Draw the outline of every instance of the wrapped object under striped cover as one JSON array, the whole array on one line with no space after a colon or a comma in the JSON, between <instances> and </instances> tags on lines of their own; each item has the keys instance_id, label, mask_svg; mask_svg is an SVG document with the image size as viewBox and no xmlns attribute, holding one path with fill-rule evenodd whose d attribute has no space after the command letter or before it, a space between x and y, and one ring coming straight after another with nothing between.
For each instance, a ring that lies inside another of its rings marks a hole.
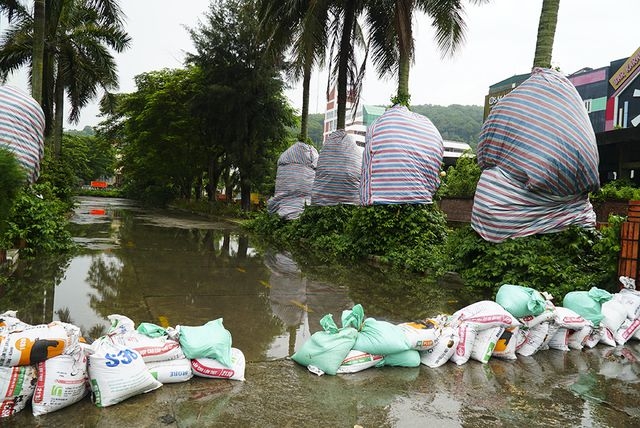
<instances>
[{"instance_id":1,"label":"wrapped object under striped cover","mask_svg":"<svg viewBox=\"0 0 640 428\"><path fill-rule=\"evenodd\" d=\"M477 151L477 160L483 171L476 192L472 214L472 227L486 240L497 243L509 238L560 231L572 225L595 227L595 217L587 192L599 190L598 164L599 160L595 135L582 101L574 86L565 77L553 70L536 68L529 79L499 101L491 111L483 126Z\"/></svg>"},{"instance_id":2,"label":"wrapped object under striped cover","mask_svg":"<svg viewBox=\"0 0 640 428\"><path fill-rule=\"evenodd\" d=\"M280 155L277 166L275 192L274 196L267 201L267 208L270 213L277 214L281 217L288 220L298 218L304 209L310 202L311 194L318 158L318 152L313 146L301 142L297 142Z\"/></svg>"},{"instance_id":3,"label":"wrapped object under striped cover","mask_svg":"<svg viewBox=\"0 0 640 428\"><path fill-rule=\"evenodd\" d=\"M14 153L19 162L26 171L29 184L36 181L39 175L40 165L44 151L44 129L45 121L43 112L39 104L26 92L11 86L0 86L0 146Z\"/></svg>"},{"instance_id":4,"label":"wrapped object under striped cover","mask_svg":"<svg viewBox=\"0 0 640 428\"><path fill-rule=\"evenodd\" d=\"M320 152L311 196L311 205L328 206L342 204L359 205L359 188L362 170L362 152L356 145L351 136L343 130L337 130L329 135Z\"/></svg>"},{"instance_id":5,"label":"wrapped object under striped cover","mask_svg":"<svg viewBox=\"0 0 640 428\"><path fill-rule=\"evenodd\" d=\"M421 115L410 112L405 106L394 106L381 115L368 129L363 157L362 179L360 185L360 201L362 205L385 204L429 204L440 183L439 172L443 159L443 141L439 132L429 119Z\"/></svg>"}]
</instances>

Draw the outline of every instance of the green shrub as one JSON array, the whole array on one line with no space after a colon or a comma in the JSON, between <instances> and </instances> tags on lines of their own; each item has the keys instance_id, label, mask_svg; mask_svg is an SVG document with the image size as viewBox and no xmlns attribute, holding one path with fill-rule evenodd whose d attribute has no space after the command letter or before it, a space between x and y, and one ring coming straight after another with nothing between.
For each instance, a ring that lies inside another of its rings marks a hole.
<instances>
[{"instance_id":1,"label":"green shrub","mask_svg":"<svg viewBox=\"0 0 640 428\"><path fill-rule=\"evenodd\" d=\"M481 170L475 157L469 152L467 152L457 160L455 166L450 166L446 172L446 176L442 179L442 183L435 196L437 200L445 197L449 197L468 198L473 197L481 174Z\"/></svg>"},{"instance_id":2,"label":"green shrub","mask_svg":"<svg viewBox=\"0 0 640 428\"><path fill-rule=\"evenodd\" d=\"M0 148L0 237L2 236L7 226L7 220L14 201L20 190L26 183L26 175L15 156L10 152L4 148Z\"/></svg>"}]
</instances>

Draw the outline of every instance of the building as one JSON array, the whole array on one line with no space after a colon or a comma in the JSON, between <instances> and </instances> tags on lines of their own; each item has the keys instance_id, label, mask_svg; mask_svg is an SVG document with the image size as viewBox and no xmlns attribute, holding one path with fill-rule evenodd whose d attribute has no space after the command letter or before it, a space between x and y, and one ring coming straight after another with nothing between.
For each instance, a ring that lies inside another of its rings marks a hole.
<instances>
[{"instance_id":1,"label":"building","mask_svg":"<svg viewBox=\"0 0 640 428\"><path fill-rule=\"evenodd\" d=\"M566 76L576 88L583 100L596 136L600 158L599 173L602 184L614 179L627 178L640 185L640 47L630 57L611 61L609 65L597 68L584 68ZM528 73L511 77L490 86L488 94L485 98L485 119L496 102L528 78Z\"/></svg>"}]
</instances>

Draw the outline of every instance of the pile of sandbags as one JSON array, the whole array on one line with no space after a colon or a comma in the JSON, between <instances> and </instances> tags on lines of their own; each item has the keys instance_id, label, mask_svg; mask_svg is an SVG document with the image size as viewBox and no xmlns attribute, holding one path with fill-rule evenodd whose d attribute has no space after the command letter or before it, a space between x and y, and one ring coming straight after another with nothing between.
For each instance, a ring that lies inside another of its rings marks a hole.
<instances>
[{"instance_id":1,"label":"pile of sandbags","mask_svg":"<svg viewBox=\"0 0 640 428\"><path fill-rule=\"evenodd\" d=\"M344 204L359 205L359 188L362 171L362 152L357 146L352 137L343 130L336 130L328 136L319 154L311 196L311 205L324 206L330 206Z\"/></svg>"},{"instance_id":2,"label":"pile of sandbags","mask_svg":"<svg viewBox=\"0 0 640 428\"><path fill-rule=\"evenodd\" d=\"M564 76L553 70L536 68L528 79L498 102L492 110L483 125L477 150L477 160L482 172L474 198L471 225L488 242L501 242L505 239L561 231L572 225L595 228L595 215L587 193L599 190L598 162L599 158L595 135L582 100L575 88Z\"/></svg>"},{"instance_id":3,"label":"pile of sandbags","mask_svg":"<svg viewBox=\"0 0 640 428\"><path fill-rule=\"evenodd\" d=\"M88 345L81 336L79 327L61 322L32 326L19 320L13 310L0 315L0 390L1 396L0 417L10 416L22 410L31 401L33 414L37 416L67 407L81 400L91 392L94 404L99 407L111 406L136 395L153 391L164 384L188 381L194 376L221 379L244 380L245 359L241 350L231 347L231 335L224 327L220 318L198 327L180 326L165 328L149 323L141 323L136 330L133 320L121 315L109 315L111 326L105 335Z\"/></svg>"},{"instance_id":4,"label":"pile of sandbags","mask_svg":"<svg viewBox=\"0 0 640 428\"><path fill-rule=\"evenodd\" d=\"M315 177L315 173L319 155L314 147L305 143L297 142L280 155L278 161L274 196L267 201L267 209L269 213L278 215L287 220L297 219L303 211L305 206L310 204L312 189Z\"/></svg>"},{"instance_id":5,"label":"pile of sandbags","mask_svg":"<svg viewBox=\"0 0 640 428\"><path fill-rule=\"evenodd\" d=\"M443 161L444 147L442 137L437 129L427 117L409 111L405 106L396 105L386 111L371 124L367 131L366 143L363 158L362 178L360 186L360 203L365 206L379 204L430 204L440 182L439 172Z\"/></svg>"}]
</instances>

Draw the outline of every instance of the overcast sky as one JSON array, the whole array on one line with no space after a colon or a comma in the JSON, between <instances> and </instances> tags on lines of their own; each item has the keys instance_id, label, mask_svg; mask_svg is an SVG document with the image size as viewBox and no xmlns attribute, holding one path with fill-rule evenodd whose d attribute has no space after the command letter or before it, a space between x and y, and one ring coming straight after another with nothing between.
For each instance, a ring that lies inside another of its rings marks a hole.
<instances>
[{"instance_id":1,"label":"overcast sky","mask_svg":"<svg viewBox=\"0 0 640 428\"><path fill-rule=\"evenodd\" d=\"M492 0L489 5L475 6L466 1L466 41L453 57L442 58L435 44L429 19L422 14L415 17L416 58L410 74L411 104L467 104L482 105L489 86L510 76L529 72L533 60L538 22L542 0ZM552 63L567 75L584 67L596 68L608 65L610 61L630 56L640 45L640 0L561 0ZM121 54L116 54L121 92L135 92L134 76L144 72L166 68L182 68L185 52L193 52L193 45L185 27L195 28L209 7L210 0L120 0L126 19L127 30L132 38L131 49ZM388 104L396 85L393 79L380 81L376 78L373 67L369 67L369 76L365 81L361 101L366 104ZM311 112L324 112L327 73L317 71L312 78L310 105ZM101 120L97 115L97 101L84 109L79 123L67 127L82 129L85 125L94 126ZM286 92L293 106L299 109L301 104L301 91L297 85ZM25 79L17 76L8 83L27 88Z\"/></svg>"}]
</instances>

